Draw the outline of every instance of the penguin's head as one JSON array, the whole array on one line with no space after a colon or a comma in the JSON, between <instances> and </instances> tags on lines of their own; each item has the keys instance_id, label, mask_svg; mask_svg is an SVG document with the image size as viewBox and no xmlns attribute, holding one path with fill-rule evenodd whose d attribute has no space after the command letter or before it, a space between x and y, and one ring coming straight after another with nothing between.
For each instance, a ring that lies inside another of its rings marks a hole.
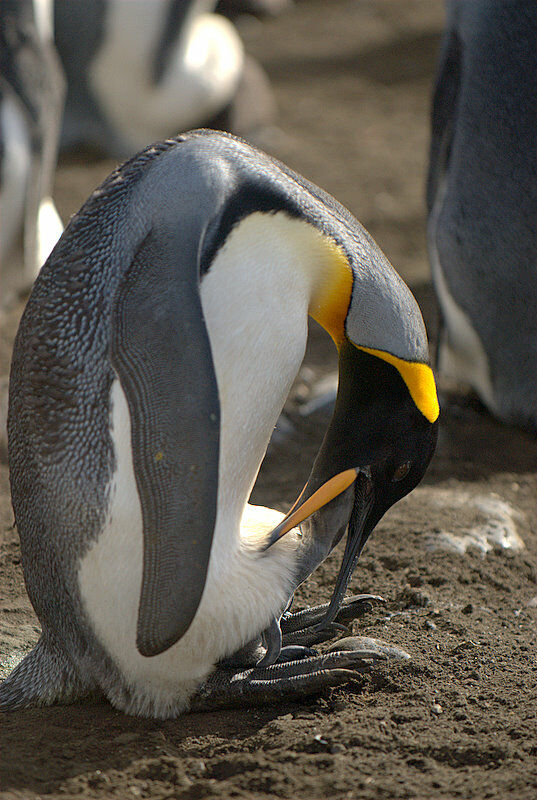
<instances>
[{"instance_id":1,"label":"penguin's head","mask_svg":"<svg viewBox=\"0 0 537 800\"><path fill-rule=\"evenodd\" d=\"M388 312L380 304L377 318L364 325L364 297L353 291L338 330L329 329L339 349L339 386L334 413L304 490L289 513L271 534L268 546L293 527L300 524L302 537L297 566L297 584L303 581L338 543L347 529L348 533L344 556L326 621L334 618L362 549L372 531L386 511L420 482L434 453L437 436L439 408L434 377L428 362L428 350L425 330L419 309L409 290L397 275L398 303L391 302Z\"/></svg>"}]
</instances>

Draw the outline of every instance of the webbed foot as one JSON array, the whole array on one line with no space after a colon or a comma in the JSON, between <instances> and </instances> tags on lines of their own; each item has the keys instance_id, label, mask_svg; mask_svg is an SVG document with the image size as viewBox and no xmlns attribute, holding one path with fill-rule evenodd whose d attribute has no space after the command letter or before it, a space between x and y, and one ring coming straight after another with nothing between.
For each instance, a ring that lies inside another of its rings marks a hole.
<instances>
[{"instance_id":1,"label":"webbed foot","mask_svg":"<svg viewBox=\"0 0 537 800\"><path fill-rule=\"evenodd\" d=\"M285 612L280 621L274 619L262 635L264 649L259 642L253 642L218 665L215 671L193 697L190 706L190 711L204 711L242 706L259 705L297 699L346 683L358 674L367 671L373 662L393 658L407 657L403 651L364 637L351 637L335 642L327 653L320 654L311 649L311 645L324 642L347 630L347 624L371 609L371 603L382 601L381 597L370 595L359 595L348 599L342 604L335 621L324 627L322 622L328 608L328 603L306 609L299 612Z\"/></svg>"},{"instance_id":2,"label":"webbed foot","mask_svg":"<svg viewBox=\"0 0 537 800\"><path fill-rule=\"evenodd\" d=\"M391 660L411 660L410 654L396 646L380 640L368 637L353 636L341 639L331 645L327 650L328 653L340 652L344 652L348 651L353 652L372 652Z\"/></svg>"},{"instance_id":3,"label":"webbed foot","mask_svg":"<svg viewBox=\"0 0 537 800\"><path fill-rule=\"evenodd\" d=\"M363 648L358 651L352 650L313 656L296 661L279 663L266 667L255 667L236 672L231 668L220 665L191 699L190 711L211 711L217 709L268 704L299 699L345 683L368 669L372 661L386 660L385 654Z\"/></svg>"},{"instance_id":4,"label":"webbed foot","mask_svg":"<svg viewBox=\"0 0 537 800\"><path fill-rule=\"evenodd\" d=\"M263 655L256 663L256 667L266 667L279 662L315 655L310 647L329 640L342 633L346 633L348 624L371 609L373 602L384 602L382 597L371 595L360 595L349 598L343 602L334 621L324 625L323 620L329 607L328 603L314 606L298 612L285 611L280 619L273 618L272 623L260 634L265 651Z\"/></svg>"},{"instance_id":5,"label":"webbed foot","mask_svg":"<svg viewBox=\"0 0 537 800\"><path fill-rule=\"evenodd\" d=\"M379 596L363 594L346 598L341 605L334 621L324 625L323 621L330 604L326 603L297 612L285 612L280 623L283 646L298 645L309 647L325 642L346 631L349 624L371 610L373 603L384 602L383 598Z\"/></svg>"}]
</instances>

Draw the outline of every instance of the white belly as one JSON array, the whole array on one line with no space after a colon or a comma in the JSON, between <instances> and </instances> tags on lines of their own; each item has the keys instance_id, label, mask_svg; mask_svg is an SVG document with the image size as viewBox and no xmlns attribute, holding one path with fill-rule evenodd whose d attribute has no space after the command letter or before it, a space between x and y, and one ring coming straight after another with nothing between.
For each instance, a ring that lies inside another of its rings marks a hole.
<instances>
[{"instance_id":1,"label":"white belly","mask_svg":"<svg viewBox=\"0 0 537 800\"><path fill-rule=\"evenodd\" d=\"M142 576L143 546L142 516L132 463L130 418L126 399L118 379L111 388L111 434L116 456L116 470L110 485L108 518L101 534L80 563L79 582L81 593L93 631L122 673L134 697L126 711L163 717L174 715L186 705L189 696L220 658L235 651L267 626L273 615L282 611L290 595L296 538L288 535L265 554L259 553L259 541L282 517L276 512L245 506L273 428L303 356L307 333L307 292L300 274L285 266L292 254L267 237L259 248L259 227L254 223L238 227L202 282L201 297L211 343L221 402L221 431L217 517L205 590L196 617L184 637L167 651L153 658L142 657L136 649L136 628ZM274 280L285 281L282 291L274 292Z\"/></svg>"},{"instance_id":2,"label":"white belly","mask_svg":"<svg viewBox=\"0 0 537 800\"><path fill-rule=\"evenodd\" d=\"M3 133L3 142L4 150L2 162L0 166L1 174L0 197L0 252L1 286L0 305L5 303L8 295L17 291L25 284L30 285L36 275L25 276L22 264L22 253L14 254L14 250L22 231L27 187L31 166L31 154L28 128L23 108L17 97L6 91L0 106L0 127Z\"/></svg>"},{"instance_id":3,"label":"white belly","mask_svg":"<svg viewBox=\"0 0 537 800\"><path fill-rule=\"evenodd\" d=\"M440 185L428 225L428 239L431 267L435 286L439 299L446 326L445 339L439 343L439 371L447 377L470 386L477 392L489 408L494 409L495 405L487 355L468 315L456 302L449 289L441 264L436 244L436 240L438 221L447 191L447 184L445 178Z\"/></svg>"},{"instance_id":4,"label":"white belly","mask_svg":"<svg viewBox=\"0 0 537 800\"><path fill-rule=\"evenodd\" d=\"M207 4L199 2L191 11L172 53L163 79L155 85L152 74L154 53L165 19L167 4L159 0L117 0L109 5L104 43L91 66L89 78L92 89L107 117L134 151L142 148L152 141L202 124L222 110L232 99L240 80L244 56L242 43L233 25L220 15L200 13Z\"/></svg>"}]
</instances>

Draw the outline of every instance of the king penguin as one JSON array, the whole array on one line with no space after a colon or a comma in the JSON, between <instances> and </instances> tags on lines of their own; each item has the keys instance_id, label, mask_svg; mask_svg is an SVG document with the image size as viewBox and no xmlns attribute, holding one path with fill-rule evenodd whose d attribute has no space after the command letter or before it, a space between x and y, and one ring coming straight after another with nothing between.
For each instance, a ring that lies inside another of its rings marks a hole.
<instances>
[{"instance_id":1,"label":"king penguin","mask_svg":"<svg viewBox=\"0 0 537 800\"><path fill-rule=\"evenodd\" d=\"M78 4L67 0L55 0L55 41L67 79L67 92L62 134L62 149L75 151L80 144L86 144L115 157L126 158L142 148L148 142L215 119L233 103L250 64L235 25L214 11L217 0L99 0L86 0ZM255 110L246 110L248 126L255 124ZM261 79L257 87L262 91Z\"/></svg>"},{"instance_id":2,"label":"king penguin","mask_svg":"<svg viewBox=\"0 0 537 800\"><path fill-rule=\"evenodd\" d=\"M4 0L0 4L0 304L0 311L22 291L27 291L63 231L63 225L51 197L59 140L64 93L64 78L53 44L53 13L52 0Z\"/></svg>"},{"instance_id":3,"label":"king penguin","mask_svg":"<svg viewBox=\"0 0 537 800\"><path fill-rule=\"evenodd\" d=\"M43 628L40 640L0 687L1 709L68 701L98 690L119 710L158 718L173 717L187 709L272 701L343 682L376 654L368 646L320 654L310 646L333 636L340 623L357 614L361 599L341 601L365 540L386 510L421 480L435 448L439 410L423 319L409 290L360 224L328 194L261 152L229 134L199 129L147 148L113 172L73 218L38 277L17 331L11 371L8 428L11 491L28 593ZM322 323L339 349L339 388L334 414L302 494L287 516L247 504L267 444L306 349L308 314ZM287 610L296 588L348 532L343 561L330 604L294 614Z\"/></svg>"},{"instance_id":4,"label":"king penguin","mask_svg":"<svg viewBox=\"0 0 537 800\"><path fill-rule=\"evenodd\" d=\"M428 187L428 240L433 279L443 321L438 351L438 370L455 381L471 386L489 411L505 422L537 430L537 4L529 0L511 0L497 3L486 0L458 0L447 3L447 14L432 109L432 133Z\"/></svg>"}]
</instances>

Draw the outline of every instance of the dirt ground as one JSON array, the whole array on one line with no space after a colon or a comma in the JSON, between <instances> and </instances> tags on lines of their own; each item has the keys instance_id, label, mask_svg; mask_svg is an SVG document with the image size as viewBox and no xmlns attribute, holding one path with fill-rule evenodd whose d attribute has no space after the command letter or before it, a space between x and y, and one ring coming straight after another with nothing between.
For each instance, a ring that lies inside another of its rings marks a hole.
<instances>
[{"instance_id":1,"label":"dirt ground","mask_svg":"<svg viewBox=\"0 0 537 800\"><path fill-rule=\"evenodd\" d=\"M97 701L0 716L0 798L11 798L297 798L533 798L537 789L537 571L536 480L537 441L524 433L497 425L475 400L442 385L442 427L437 453L422 486L388 513L368 543L351 583L352 591L382 594L386 600L355 625L355 631L400 645L413 656L409 663L378 666L350 685L317 698L277 707L184 716L174 721L158 722L128 717ZM423 190L428 138L428 106L443 10L439 0L305 0L286 16L273 21L241 25L248 50L263 62L273 82L279 109L278 130L273 133L273 151L287 163L334 194L366 225L418 296L434 343L436 320L425 251ZM335 354L326 338L314 329L304 371L287 409L294 430L270 447L252 501L285 510L303 485L327 422L326 409L303 415L305 404L314 398L320 381L337 369ZM24 591L17 540L9 503L7 465L0 464L0 657L4 675L38 637L39 628ZM65 165L58 170L57 197L65 219L114 166L103 162L89 166ZM337 552L314 574L297 598L297 606L329 599L341 556ZM0 342L0 375L5 374L18 308L5 323Z\"/></svg>"}]
</instances>

